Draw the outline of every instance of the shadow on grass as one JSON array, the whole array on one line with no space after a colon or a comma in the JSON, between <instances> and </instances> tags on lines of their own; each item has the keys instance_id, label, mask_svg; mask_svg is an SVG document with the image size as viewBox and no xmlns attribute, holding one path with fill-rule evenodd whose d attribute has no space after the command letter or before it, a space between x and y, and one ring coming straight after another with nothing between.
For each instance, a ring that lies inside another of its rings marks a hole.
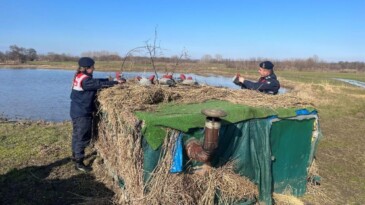
<instances>
[{"instance_id":1,"label":"shadow on grass","mask_svg":"<svg viewBox=\"0 0 365 205\"><path fill-rule=\"evenodd\" d=\"M81 174L73 170L74 168L72 163L70 163L70 158L65 158L44 166L32 166L21 169L14 169L3 175L0 175L0 204L63 204L112 204L111 200L114 194L111 190L107 189L104 184L96 181L94 176L90 174Z\"/></svg>"}]
</instances>

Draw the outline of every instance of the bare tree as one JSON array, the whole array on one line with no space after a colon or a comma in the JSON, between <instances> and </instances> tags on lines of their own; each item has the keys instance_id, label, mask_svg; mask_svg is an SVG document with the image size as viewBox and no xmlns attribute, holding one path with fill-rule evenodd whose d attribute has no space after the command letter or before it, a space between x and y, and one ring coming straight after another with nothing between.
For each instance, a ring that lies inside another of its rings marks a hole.
<instances>
[{"instance_id":1,"label":"bare tree","mask_svg":"<svg viewBox=\"0 0 365 205\"><path fill-rule=\"evenodd\" d=\"M171 58L173 59L175 63L173 71L174 73L180 63L182 59L188 59L189 57L188 52L185 47L184 47L179 56L176 55Z\"/></svg>"},{"instance_id":2,"label":"bare tree","mask_svg":"<svg viewBox=\"0 0 365 205\"><path fill-rule=\"evenodd\" d=\"M203 55L201 59L201 62L206 63L207 63L211 62L212 58L212 56L208 54L204 55Z\"/></svg>"},{"instance_id":3,"label":"bare tree","mask_svg":"<svg viewBox=\"0 0 365 205\"><path fill-rule=\"evenodd\" d=\"M133 57L133 53L142 52L140 51L145 49L145 46L141 46L139 47L134 48L130 50L129 50L123 58L121 67L121 71L123 71L124 66L127 59Z\"/></svg>"},{"instance_id":4,"label":"bare tree","mask_svg":"<svg viewBox=\"0 0 365 205\"><path fill-rule=\"evenodd\" d=\"M221 62L223 59L222 55L221 54L217 54L215 55L215 59L217 62Z\"/></svg>"},{"instance_id":5,"label":"bare tree","mask_svg":"<svg viewBox=\"0 0 365 205\"><path fill-rule=\"evenodd\" d=\"M88 56L94 58L95 60L104 61L115 61L123 59L118 55L118 53L117 52L101 51L87 51L82 53L81 56Z\"/></svg>"},{"instance_id":6,"label":"bare tree","mask_svg":"<svg viewBox=\"0 0 365 205\"><path fill-rule=\"evenodd\" d=\"M124 56L123 61L121 66L121 70L122 72L126 61L129 57L133 56L133 53L144 51L146 51L153 68L157 81L158 84L158 75L157 70L155 64L155 60L157 56L157 52L160 51L161 51L161 47L155 43L157 43L157 28L156 26L155 30L153 42L151 43L149 40L145 41L145 45L134 48L128 51L126 55Z\"/></svg>"},{"instance_id":7,"label":"bare tree","mask_svg":"<svg viewBox=\"0 0 365 205\"><path fill-rule=\"evenodd\" d=\"M6 57L5 53L4 53L0 51L0 62L5 62L6 61Z\"/></svg>"},{"instance_id":8,"label":"bare tree","mask_svg":"<svg viewBox=\"0 0 365 205\"><path fill-rule=\"evenodd\" d=\"M33 61L37 59L38 58L37 51L35 49L31 48L29 49L27 49L26 52L26 59L30 61Z\"/></svg>"},{"instance_id":9,"label":"bare tree","mask_svg":"<svg viewBox=\"0 0 365 205\"><path fill-rule=\"evenodd\" d=\"M154 70L157 81L158 84L158 76L155 65L156 52L161 50L161 47L156 45L157 37L157 27L156 25L155 30L153 44L152 44L148 41L145 42L145 47L147 50L147 54L148 52L149 56L153 69Z\"/></svg>"},{"instance_id":10,"label":"bare tree","mask_svg":"<svg viewBox=\"0 0 365 205\"><path fill-rule=\"evenodd\" d=\"M15 62L25 63L26 61L26 55L25 48L19 47L16 45L12 45L8 48L10 48L10 52L7 52L7 54L9 57L9 59Z\"/></svg>"}]
</instances>

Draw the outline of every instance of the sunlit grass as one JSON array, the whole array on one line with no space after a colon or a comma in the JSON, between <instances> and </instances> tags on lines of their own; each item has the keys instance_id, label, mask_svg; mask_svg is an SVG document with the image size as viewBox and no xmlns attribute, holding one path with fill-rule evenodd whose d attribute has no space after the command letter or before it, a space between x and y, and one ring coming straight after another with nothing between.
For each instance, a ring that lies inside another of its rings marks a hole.
<instances>
[{"instance_id":1,"label":"sunlit grass","mask_svg":"<svg viewBox=\"0 0 365 205\"><path fill-rule=\"evenodd\" d=\"M295 81L303 82L308 83L323 83L327 82L331 84L336 84L340 85L345 83L334 79L337 78L351 79L365 82L365 73L352 73L330 72L322 72L318 71L314 72L302 71L277 71L277 74L279 77Z\"/></svg>"},{"instance_id":2,"label":"sunlit grass","mask_svg":"<svg viewBox=\"0 0 365 205\"><path fill-rule=\"evenodd\" d=\"M12 169L30 165L34 163L40 162L44 163L53 161L63 156L66 157L70 155L70 143L71 127L70 123L59 123L55 124L51 123L50 124L31 122L18 123L10 122L0 122L0 167L0 174L3 174Z\"/></svg>"}]
</instances>

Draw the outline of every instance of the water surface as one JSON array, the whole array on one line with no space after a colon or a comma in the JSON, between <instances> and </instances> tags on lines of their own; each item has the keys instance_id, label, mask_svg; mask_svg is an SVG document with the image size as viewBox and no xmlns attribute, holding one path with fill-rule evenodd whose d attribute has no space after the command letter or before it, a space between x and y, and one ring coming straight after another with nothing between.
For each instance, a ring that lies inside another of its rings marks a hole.
<instances>
[{"instance_id":1,"label":"water surface","mask_svg":"<svg viewBox=\"0 0 365 205\"><path fill-rule=\"evenodd\" d=\"M337 80L348 83L352 85L357 86L363 88L365 88L365 82L354 80L349 79L335 78Z\"/></svg>"},{"instance_id":2,"label":"water surface","mask_svg":"<svg viewBox=\"0 0 365 205\"><path fill-rule=\"evenodd\" d=\"M43 69L18 69L4 68L0 70L0 115L9 119L28 119L35 120L58 121L70 120L69 114L71 85L74 73L74 71L65 70ZM241 89L232 82L231 78L220 76L201 76L193 74L184 74L190 76L195 80L201 84L205 84L215 86L227 87L233 89ZM149 77L153 72L125 72L124 77L128 79L138 76ZM115 72L102 72L94 71L94 78L105 78L110 75L115 76ZM278 93L287 92L283 87ZM179 77L179 74L174 75Z\"/></svg>"}]
</instances>

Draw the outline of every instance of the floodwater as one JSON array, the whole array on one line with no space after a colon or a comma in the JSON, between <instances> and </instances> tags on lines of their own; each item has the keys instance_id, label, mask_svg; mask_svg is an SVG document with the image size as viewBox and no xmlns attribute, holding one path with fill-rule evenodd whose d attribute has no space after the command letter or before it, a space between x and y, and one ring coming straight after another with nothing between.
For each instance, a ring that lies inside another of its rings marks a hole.
<instances>
[{"instance_id":1,"label":"floodwater","mask_svg":"<svg viewBox=\"0 0 365 205\"><path fill-rule=\"evenodd\" d=\"M4 68L0 70L0 116L11 120L18 119L43 120L56 122L70 120L69 113L70 101L71 83L74 75L74 71L62 70L34 69L18 69ZM184 74L190 76L199 83L215 86L227 87L233 89L239 89L239 87L232 83L232 79L220 76L201 76L193 74ZM124 77L130 79L138 76L147 77L154 73L151 72L124 72ZM94 78L105 78L108 76L115 76L115 72L102 72L94 71ZM286 89L282 87L278 93L285 93Z\"/></svg>"},{"instance_id":2,"label":"floodwater","mask_svg":"<svg viewBox=\"0 0 365 205\"><path fill-rule=\"evenodd\" d=\"M348 83L352 85L357 86L363 88L365 88L365 82L363 82L355 80L348 79L334 78L337 80Z\"/></svg>"}]
</instances>

